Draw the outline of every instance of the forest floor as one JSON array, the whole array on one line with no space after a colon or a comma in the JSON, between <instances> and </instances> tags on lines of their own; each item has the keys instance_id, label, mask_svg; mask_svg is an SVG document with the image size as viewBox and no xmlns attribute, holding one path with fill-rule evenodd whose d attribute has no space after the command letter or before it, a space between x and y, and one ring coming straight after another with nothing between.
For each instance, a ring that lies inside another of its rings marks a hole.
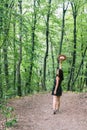
<instances>
[{"instance_id":1,"label":"forest floor","mask_svg":"<svg viewBox=\"0 0 87 130\"><path fill-rule=\"evenodd\" d=\"M36 94L31 96L28 96L20 98L10 99L9 104L9 105L14 107L15 109L15 113L17 117L18 123L13 127L5 130L87 130L87 93L83 93L77 94L79 93L66 92L65 94L64 92L61 98L61 106L60 111L56 114L55 115L53 114L52 105L52 97L51 93L40 94ZM3 120L3 119L0 114L0 124ZM4 130L2 129L0 128L0 130ZM1 127L1 123L0 125Z\"/></svg>"}]
</instances>

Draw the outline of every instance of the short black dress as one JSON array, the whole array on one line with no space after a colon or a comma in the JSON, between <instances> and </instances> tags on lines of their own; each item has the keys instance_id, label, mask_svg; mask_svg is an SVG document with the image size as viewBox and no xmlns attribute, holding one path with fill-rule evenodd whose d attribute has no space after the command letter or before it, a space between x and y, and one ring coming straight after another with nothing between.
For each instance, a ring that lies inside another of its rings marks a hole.
<instances>
[{"instance_id":1,"label":"short black dress","mask_svg":"<svg viewBox=\"0 0 87 130\"><path fill-rule=\"evenodd\" d=\"M64 80L63 73L62 69L59 69L59 74L57 74L55 78L53 87L52 91L52 95L58 96L62 96L62 89L61 85L63 78ZM59 82L56 93L55 95L54 92L56 84L56 79L57 75L60 79Z\"/></svg>"}]
</instances>

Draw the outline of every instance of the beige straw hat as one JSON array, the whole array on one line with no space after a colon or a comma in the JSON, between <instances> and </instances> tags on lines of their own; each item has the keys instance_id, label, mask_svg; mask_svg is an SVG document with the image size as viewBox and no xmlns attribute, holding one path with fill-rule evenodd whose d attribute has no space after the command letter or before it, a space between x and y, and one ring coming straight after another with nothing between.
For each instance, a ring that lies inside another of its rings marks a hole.
<instances>
[{"instance_id":1,"label":"beige straw hat","mask_svg":"<svg viewBox=\"0 0 87 130\"><path fill-rule=\"evenodd\" d=\"M58 56L58 60L64 61L65 59L66 61L66 56L62 54Z\"/></svg>"}]
</instances>

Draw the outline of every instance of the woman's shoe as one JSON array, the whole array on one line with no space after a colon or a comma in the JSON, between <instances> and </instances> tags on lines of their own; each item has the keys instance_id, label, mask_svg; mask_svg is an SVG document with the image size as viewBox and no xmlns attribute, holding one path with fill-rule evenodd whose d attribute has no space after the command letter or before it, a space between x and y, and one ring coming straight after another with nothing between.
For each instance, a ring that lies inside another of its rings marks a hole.
<instances>
[{"instance_id":1,"label":"woman's shoe","mask_svg":"<svg viewBox=\"0 0 87 130\"><path fill-rule=\"evenodd\" d=\"M55 111L54 109L53 114L56 114L56 110Z\"/></svg>"}]
</instances>

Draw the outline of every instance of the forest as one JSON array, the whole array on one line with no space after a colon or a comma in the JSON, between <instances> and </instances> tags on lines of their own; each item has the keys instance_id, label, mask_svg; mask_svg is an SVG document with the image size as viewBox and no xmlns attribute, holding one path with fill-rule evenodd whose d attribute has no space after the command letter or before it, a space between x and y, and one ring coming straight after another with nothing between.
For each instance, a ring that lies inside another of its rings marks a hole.
<instances>
[{"instance_id":1,"label":"forest","mask_svg":"<svg viewBox=\"0 0 87 130\"><path fill-rule=\"evenodd\" d=\"M6 98L16 96L21 96L42 91L50 91L52 88L56 70L58 63L57 61L58 55L62 54L66 55L67 59L63 63L64 76L63 87L63 91L70 91L87 92L87 1L85 0L1 0L0 5L0 98Z\"/></svg>"}]
</instances>

